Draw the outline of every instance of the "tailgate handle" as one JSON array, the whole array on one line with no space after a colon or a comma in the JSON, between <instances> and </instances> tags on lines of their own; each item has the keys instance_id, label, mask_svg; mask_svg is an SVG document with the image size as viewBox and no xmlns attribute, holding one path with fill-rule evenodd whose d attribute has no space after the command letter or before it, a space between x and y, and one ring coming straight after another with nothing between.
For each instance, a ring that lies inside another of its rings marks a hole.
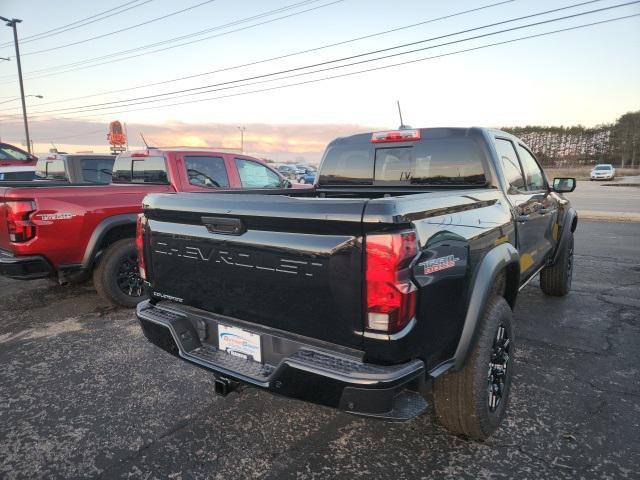
<instances>
[{"instance_id":1,"label":"tailgate handle","mask_svg":"<svg viewBox=\"0 0 640 480\"><path fill-rule=\"evenodd\" d=\"M206 226L207 230L212 233L232 235L242 235L247 229L241 219L221 217L209 217L203 216L201 218L202 224Z\"/></svg>"}]
</instances>

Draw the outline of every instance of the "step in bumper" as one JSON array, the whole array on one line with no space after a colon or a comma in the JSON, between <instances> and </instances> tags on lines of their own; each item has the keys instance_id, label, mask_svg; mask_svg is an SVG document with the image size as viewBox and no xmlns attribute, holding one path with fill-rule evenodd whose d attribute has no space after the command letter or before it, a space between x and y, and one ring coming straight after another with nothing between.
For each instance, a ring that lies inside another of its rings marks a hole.
<instances>
[{"instance_id":1,"label":"step in bumper","mask_svg":"<svg viewBox=\"0 0 640 480\"><path fill-rule=\"evenodd\" d=\"M342 347L325 344L319 346L310 339L250 324L226 317L166 302L155 305L146 300L137 306L137 315L147 340L168 352L212 372L217 376L249 384L285 396L340 409L355 414L394 420L408 420L423 412L428 406L426 400L415 391L424 377L425 371L422 360L414 360L400 365L382 366L363 362L356 351L348 351ZM237 327L261 335L264 363L237 357L217 348L217 324Z\"/></svg>"}]
</instances>

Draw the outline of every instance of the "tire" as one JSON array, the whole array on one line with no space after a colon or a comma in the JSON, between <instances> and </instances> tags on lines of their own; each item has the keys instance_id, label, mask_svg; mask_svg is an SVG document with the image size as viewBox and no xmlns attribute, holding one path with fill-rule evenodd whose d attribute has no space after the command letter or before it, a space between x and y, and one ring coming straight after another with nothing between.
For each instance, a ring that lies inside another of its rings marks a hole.
<instances>
[{"instance_id":1,"label":"tire","mask_svg":"<svg viewBox=\"0 0 640 480\"><path fill-rule=\"evenodd\" d=\"M573 262L574 240L573 233L569 233L570 236L565 247L554 265L546 267L540 272L540 286L542 290L546 295L555 296L564 296L568 294L571 288L573 269Z\"/></svg>"},{"instance_id":2,"label":"tire","mask_svg":"<svg viewBox=\"0 0 640 480\"><path fill-rule=\"evenodd\" d=\"M454 434L480 441L484 441L497 429L505 415L508 402L513 372L513 360L515 349L512 322L512 310L504 298L500 296L494 296L489 300L477 331L477 340L462 370L445 374L435 379L433 395L435 415L438 422Z\"/></svg>"},{"instance_id":3,"label":"tire","mask_svg":"<svg viewBox=\"0 0 640 480\"><path fill-rule=\"evenodd\" d=\"M94 285L99 295L114 305L129 308L133 308L140 302L145 299L143 284L137 269L137 251L134 238L125 238L117 241L110 245L103 254L93 274Z\"/></svg>"}]
</instances>

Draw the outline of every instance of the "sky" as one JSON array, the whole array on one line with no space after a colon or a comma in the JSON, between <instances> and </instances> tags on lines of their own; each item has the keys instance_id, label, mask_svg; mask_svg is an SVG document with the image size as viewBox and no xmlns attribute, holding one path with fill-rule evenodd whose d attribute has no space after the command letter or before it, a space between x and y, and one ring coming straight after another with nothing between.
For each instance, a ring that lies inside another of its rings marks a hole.
<instances>
[{"instance_id":1,"label":"sky","mask_svg":"<svg viewBox=\"0 0 640 480\"><path fill-rule=\"evenodd\" d=\"M0 16L23 19L18 26L26 95L30 129L36 152L46 152L52 143L67 151L106 151L106 128L111 120L125 121L132 148L140 145L139 131L156 145L183 145L239 148L241 126L245 128L245 152L266 158L317 162L326 144L335 136L398 127L397 99L401 102L404 123L418 127L455 126L593 125L612 122L620 115L640 108L640 17L484 48L480 46L640 13L640 3L525 28L514 28L563 16L624 4L630 0L580 2L576 0L448 1L405 0L393 3L376 0L187 0L180 2L166 0L46 1L0 0ZM20 145L24 140L15 57L10 27L0 28L0 56L11 60L0 60L0 139ZM508 20L583 2L581 6L517 21Z\"/></svg>"}]
</instances>

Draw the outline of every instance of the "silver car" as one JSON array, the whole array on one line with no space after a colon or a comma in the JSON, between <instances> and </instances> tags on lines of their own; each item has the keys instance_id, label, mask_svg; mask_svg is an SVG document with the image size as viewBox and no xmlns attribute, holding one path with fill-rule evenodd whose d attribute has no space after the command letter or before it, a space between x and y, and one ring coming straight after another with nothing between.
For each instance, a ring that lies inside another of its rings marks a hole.
<instances>
[{"instance_id":1,"label":"silver car","mask_svg":"<svg viewBox=\"0 0 640 480\"><path fill-rule=\"evenodd\" d=\"M590 175L590 181L597 180L613 180L615 177L615 168L610 164L598 164L591 170Z\"/></svg>"}]
</instances>

